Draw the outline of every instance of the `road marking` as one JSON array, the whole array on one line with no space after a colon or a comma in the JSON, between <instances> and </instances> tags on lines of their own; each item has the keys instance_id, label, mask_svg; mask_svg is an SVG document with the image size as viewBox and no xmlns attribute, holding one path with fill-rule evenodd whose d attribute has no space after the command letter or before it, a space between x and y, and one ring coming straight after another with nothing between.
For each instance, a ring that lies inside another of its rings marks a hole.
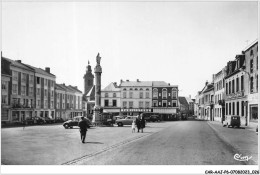
<instances>
[{"instance_id":1,"label":"road marking","mask_svg":"<svg viewBox=\"0 0 260 175\"><path fill-rule=\"evenodd\" d=\"M125 145L132 142L140 139L151 135L157 133L162 130L160 130L153 133L150 133L136 137L126 140L123 141L111 146L105 148L99 151L89 154L73 160L66 162L60 165L76 165L85 160L88 158L92 157L107 151L114 149L123 145Z\"/></svg>"}]
</instances>

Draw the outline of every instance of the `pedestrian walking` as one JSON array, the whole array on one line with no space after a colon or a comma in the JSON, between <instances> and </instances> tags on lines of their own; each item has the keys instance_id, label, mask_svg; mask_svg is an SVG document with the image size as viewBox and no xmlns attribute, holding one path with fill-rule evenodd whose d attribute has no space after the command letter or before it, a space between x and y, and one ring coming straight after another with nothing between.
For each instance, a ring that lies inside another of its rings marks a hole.
<instances>
[{"instance_id":1,"label":"pedestrian walking","mask_svg":"<svg viewBox=\"0 0 260 175\"><path fill-rule=\"evenodd\" d=\"M140 123L140 127L142 134L143 132L144 127L145 129L145 120L142 112L140 115L141 120Z\"/></svg>"},{"instance_id":2,"label":"pedestrian walking","mask_svg":"<svg viewBox=\"0 0 260 175\"><path fill-rule=\"evenodd\" d=\"M85 143L85 141L87 130L88 124L86 120L85 120L83 116L82 115L81 120L78 124L79 128L80 127L79 131L80 129L80 136L82 143Z\"/></svg>"},{"instance_id":3,"label":"pedestrian walking","mask_svg":"<svg viewBox=\"0 0 260 175\"><path fill-rule=\"evenodd\" d=\"M132 125L132 133L136 132L135 131L135 120L133 120Z\"/></svg>"},{"instance_id":4,"label":"pedestrian walking","mask_svg":"<svg viewBox=\"0 0 260 175\"><path fill-rule=\"evenodd\" d=\"M140 115L137 115L136 121L137 131L138 133L141 128L141 119Z\"/></svg>"}]
</instances>

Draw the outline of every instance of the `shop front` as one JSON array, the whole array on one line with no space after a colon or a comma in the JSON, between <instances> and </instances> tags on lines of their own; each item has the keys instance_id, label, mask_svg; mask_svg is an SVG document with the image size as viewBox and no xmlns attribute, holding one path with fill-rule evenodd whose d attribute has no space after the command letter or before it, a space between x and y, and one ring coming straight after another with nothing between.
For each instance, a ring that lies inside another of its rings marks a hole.
<instances>
[{"instance_id":1,"label":"shop front","mask_svg":"<svg viewBox=\"0 0 260 175\"><path fill-rule=\"evenodd\" d=\"M165 108L159 107L161 108L153 108L153 113L158 113L159 117L164 121L169 121L178 120L177 115L177 108L171 108L167 107Z\"/></svg>"},{"instance_id":2,"label":"shop front","mask_svg":"<svg viewBox=\"0 0 260 175\"><path fill-rule=\"evenodd\" d=\"M153 112L153 109L149 108L141 109L143 108L121 108L120 113L121 116L125 116L128 115L133 116L140 115L142 113L146 113Z\"/></svg>"}]
</instances>

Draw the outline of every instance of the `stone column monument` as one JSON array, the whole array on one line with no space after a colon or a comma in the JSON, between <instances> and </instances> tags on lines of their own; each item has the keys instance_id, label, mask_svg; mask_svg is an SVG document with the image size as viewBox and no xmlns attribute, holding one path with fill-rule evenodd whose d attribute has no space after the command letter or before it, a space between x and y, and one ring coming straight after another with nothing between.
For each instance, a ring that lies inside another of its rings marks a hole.
<instances>
[{"instance_id":1,"label":"stone column monument","mask_svg":"<svg viewBox=\"0 0 260 175\"><path fill-rule=\"evenodd\" d=\"M95 77L95 100L94 113L93 117L92 122L97 123L99 123L101 120L99 115L101 107L100 104L101 106L101 77L102 69L100 65L100 62L101 58L99 54L99 52L96 58L96 63L97 63L94 69Z\"/></svg>"}]
</instances>

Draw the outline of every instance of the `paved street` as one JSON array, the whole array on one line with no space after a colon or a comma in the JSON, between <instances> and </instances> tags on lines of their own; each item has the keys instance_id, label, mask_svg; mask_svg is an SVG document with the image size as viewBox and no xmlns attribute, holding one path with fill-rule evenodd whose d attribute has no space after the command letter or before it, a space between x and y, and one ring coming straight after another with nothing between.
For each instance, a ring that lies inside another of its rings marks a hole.
<instances>
[{"instance_id":1,"label":"paved street","mask_svg":"<svg viewBox=\"0 0 260 175\"><path fill-rule=\"evenodd\" d=\"M61 124L26 127L23 131L23 128L6 128L2 129L2 163L13 165L47 165L70 164L107 165L205 165L218 165L251 164L257 164L257 135L252 131L244 129L223 128L221 125L215 122L199 121L179 121L155 123L149 123L143 133L131 133L131 126L117 127L98 127L90 129L87 134L86 145L80 142L78 129L64 129ZM244 155L252 156L253 158L247 162L242 162L234 160L234 155L237 153Z\"/></svg>"}]
</instances>

